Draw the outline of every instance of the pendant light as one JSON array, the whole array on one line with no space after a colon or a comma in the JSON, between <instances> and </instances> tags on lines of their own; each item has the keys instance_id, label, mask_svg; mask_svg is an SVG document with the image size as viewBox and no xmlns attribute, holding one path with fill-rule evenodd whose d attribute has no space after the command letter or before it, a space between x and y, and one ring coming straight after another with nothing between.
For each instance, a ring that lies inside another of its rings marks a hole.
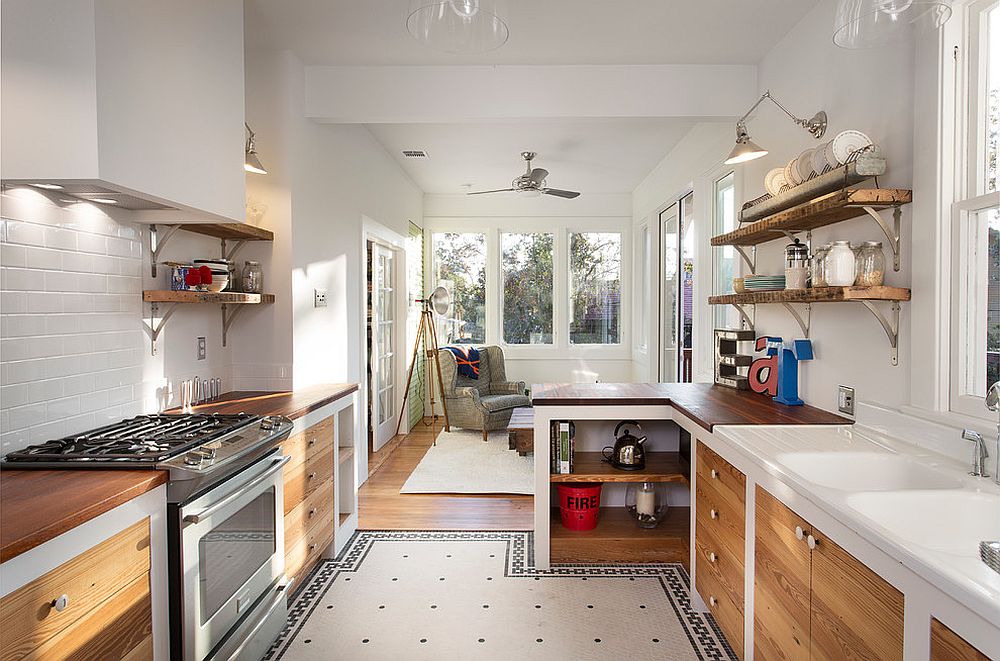
<instances>
[{"instance_id":1,"label":"pendant light","mask_svg":"<svg viewBox=\"0 0 1000 661\"><path fill-rule=\"evenodd\" d=\"M746 121L750 114L765 100L769 100L777 106L797 124L809 132L814 138L819 139L825 134L828 120L825 111L820 110L811 119L804 119L796 117L774 98L768 89L736 123L736 144L724 163L730 165L746 162L766 155L768 151L759 146L751 140L748 131Z\"/></svg>"},{"instance_id":2,"label":"pendant light","mask_svg":"<svg viewBox=\"0 0 1000 661\"><path fill-rule=\"evenodd\" d=\"M258 157L255 146L254 138L255 134L246 122L245 125L248 135L245 151L245 164L244 162L245 171L257 174L267 174L267 171L262 164Z\"/></svg>"},{"instance_id":3,"label":"pendant light","mask_svg":"<svg viewBox=\"0 0 1000 661\"><path fill-rule=\"evenodd\" d=\"M407 30L412 37L435 50L456 54L472 54L492 51L502 46L508 40L509 30L498 9L499 0L412 0L406 23Z\"/></svg>"},{"instance_id":4,"label":"pendant light","mask_svg":"<svg viewBox=\"0 0 1000 661\"><path fill-rule=\"evenodd\" d=\"M913 34L936 30L948 20L952 13L951 0L839 0L836 14L833 39L835 44L843 48L858 49L878 47L903 40Z\"/></svg>"}]
</instances>

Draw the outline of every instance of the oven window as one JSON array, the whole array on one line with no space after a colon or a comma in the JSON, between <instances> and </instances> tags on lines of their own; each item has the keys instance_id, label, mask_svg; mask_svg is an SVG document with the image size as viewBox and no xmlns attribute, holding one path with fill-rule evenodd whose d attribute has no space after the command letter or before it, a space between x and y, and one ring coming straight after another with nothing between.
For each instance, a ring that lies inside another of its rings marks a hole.
<instances>
[{"instance_id":1,"label":"oven window","mask_svg":"<svg viewBox=\"0 0 1000 661\"><path fill-rule=\"evenodd\" d=\"M273 486L207 533L199 542L199 552L202 625L206 622L241 589L244 584L263 566L270 561L276 551L274 502L275 492Z\"/></svg>"}]
</instances>

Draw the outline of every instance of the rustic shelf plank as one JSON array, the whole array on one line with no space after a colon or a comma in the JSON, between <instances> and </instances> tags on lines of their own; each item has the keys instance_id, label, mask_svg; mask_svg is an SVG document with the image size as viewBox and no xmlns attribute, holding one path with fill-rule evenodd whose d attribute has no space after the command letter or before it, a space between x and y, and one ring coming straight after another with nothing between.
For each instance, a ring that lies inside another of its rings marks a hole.
<instances>
[{"instance_id":1,"label":"rustic shelf plank","mask_svg":"<svg viewBox=\"0 0 1000 661\"><path fill-rule=\"evenodd\" d=\"M186 231L226 240L245 241L274 241L274 234L269 230L251 225L239 223L212 223L210 224L183 224L179 227Z\"/></svg>"},{"instance_id":2,"label":"rustic shelf plank","mask_svg":"<svg viewBox=\"0 0 1000 661\"><path fill-rule=\"evenodd\" d=\"M868 214L865 208L879 209L909 204L912 200L912 191L907 189L887 189L845 188L746 225L728 233L711 238L711 246L735 245L740 246L752 246L786 237L785 232L799 232L815 229Z\"/></svg>"},{"instance_id":3,"label":"rustic shelf plank","mask_svg":"<svg viewBox=\"0 0 1000 661\"><path fill-rule=\"evenodd\" d=\"M569 474L550 474L550 481L554 483L561 482L567 483L574 482L679 482L686 483L687 479L684 475L678 452L647 452L646 457L646 466L643 470L627 471L614 468L603 460L603 455L598 452L576 452L574 456L574 472Z\"/></svg>"},{"instance_id":4,"label":"rustic shelf plank","mask_svg":"<svg viewBox=\"0 0 1000 661\"><path fill-rule=\"evenodd\" d=\"M910 301L910 289L878 285L878 287L827 287L790 290L749 292L738 294L728 294L709 297L709 303L713 305L731 304L742 305L746 304L793 303L855 302L868 301Z\"/></svg>"},{"instance_id":5,"label":"rustic shelf plank","mask_svg":"<svg viewBox=\"0 0 1000 661\"><path fill-rule=\"evenodd\" d=\"M648 529L639 528L635 520L621 507L601 508L596 529L588 531L571 531L562 526L558 509L552 509L550 529L551 543L551 559L553 563L603 563L613 562L650 563L679 562L687 566L689 562L690 530L690 507L670 507L664 519L656 528Z\"/></svg>"},{"instance_id":6,"label":"rustic shelf plank","mask_svg":"<svg viewBox=\"0 0 1000 661\"><path fill-rule=\"evenodd\" d=\"M205 292L189 290L176 291L170 290L143 290L143 301L151 303L217 304L271 304L275 302L275 294L257 294L234 292Z\"/></svg>"}]
</instances>

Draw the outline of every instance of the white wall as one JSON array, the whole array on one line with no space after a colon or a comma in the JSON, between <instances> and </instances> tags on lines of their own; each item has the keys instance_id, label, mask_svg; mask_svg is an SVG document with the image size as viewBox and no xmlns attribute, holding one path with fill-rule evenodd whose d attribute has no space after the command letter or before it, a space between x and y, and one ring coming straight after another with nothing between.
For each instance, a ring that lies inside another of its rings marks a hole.
<instances>
[{"instance_id":1,"label":"white wall","mask_svg":"<svg viewBox=\"0 0 1000 661\"><path fill-rule=\"evenodd\" d=\"M527 231L556 227L586 229L600 228L622 232L623 286L627 298L631 287L631 197L627 194L585 194L573 200L568 200L546 196L531 198L502 194L490 196L426 195L424 205L424 229L429 233L438 230L482 229L491 233L504 230ZM632 376L631 353L631 300L626 298L623 302L622 321L622 345L610 347L523 347L503 345L508 378L533 383L574 381L574 371L595 372L601 382L629 382ZM487 342L498 342L500 325L498 320L489 318ZM499 270L499 257L495 254L488 262L488 268ZM565 323L557 308L554 312L554 324ZM560 290L560 283L556 283L556 296ZM492 296L488 286L487 297Z\"/></svg>"},{"instance_id":2,"label":"white wall","mask_svg":"<svg viewBox=\"0 0 1000 661\"><path fill-rule=\"evenodd\" d=\"M911 188L913 170L914 54L912 42L860 52L837 48L831 40L835 2L821 2L770 51L758 66L759 91L769 89L791 112L807 117L824 108L830 120L826 140L847 129L860 129L882 147L889 169L879 183L884 187ZM811 334L817 359L800 364L800 395L813 405L836 411L836 390L838 383L856 386L858 400L895 407L910 403L909 303L902 306L898 367L891 366L887 337L874 317L860 304L813 305ZM751 137L771 154L743 166L745 201L763 194L763 177L768 170L781 165L818 142L770 104L762 105L748 123ZM855 243L867 240L883 240L889 265L892 257L884 236L871 219L861 218L813 232L814 246L839 238ZM794 337L802 336L795 321L779 306L757 306L757 333ZM902 207L903 254L901 272L886 271L886 284L907 287L910 282L911 256L911 206ZM781 273L783 241L775 241L758 251L758 273ZM930 294L917 291L914 297Z\"/></svg>"}]
</instances>

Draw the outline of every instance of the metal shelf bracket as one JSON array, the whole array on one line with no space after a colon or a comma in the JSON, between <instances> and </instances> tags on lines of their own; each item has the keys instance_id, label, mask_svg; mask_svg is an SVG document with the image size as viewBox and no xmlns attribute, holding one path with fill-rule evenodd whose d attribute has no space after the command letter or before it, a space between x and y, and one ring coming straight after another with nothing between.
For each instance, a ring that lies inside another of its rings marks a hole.
<instances>
[{"instance_id":1,"label":"metal shelf bracket","mask_svg":"<svg viewBox=\"0 0 1000 661\"><path fill-rule=\"evenodd\" d=\"M798 324L806 340L810 338L811 320L811 314L812 304L807 302L804 306L805 310L805 318L789 303L785 302L781 304L789 313Z\"/></svg>"},{"instance_id":2,"label":"metal shelf bracket","mask_svg":"<svg viewBox=\"0 0 1000 661\"><path fill-rule=\"evenodd\" d=\"M234 306L230 312L229 309L230 305L222 304L221 306L223 326L222 331L222 345L223 347L227 346L227 335L235 319L242 311L245 306L241 305Z\"/></svg>"},{"instance_id":3,"label":"metal shelf bracket","mask_svg":"<svg viewBox=\"0 0 1000 661\"><path fill-rule=\"evenodd\" d=\"M157 356L157 341L168 320L177 308L177 304L172 304L167 307L163 314L159 319L159 323L156 321L159 314L159 303L154 302L150 304L151 308L150 322L149 326L151 339L151 355Z\"/></svg>"},{"instance_id":4,"label":"metal shelf bracket","mask_svg":"<svg viewBox=\"0 0 1000 661\"><path fill-rule=\"evenodd\" d=\"M744 324L748 330L754 330L755 327L754 320L747 312L743 304L735 303L730 304L737 310L741 317ZM756 308L754 305L754 318Z\"/></svg>"},{"instance_id":5,"label":"metal shelf bracket","mask_svg":"<svg viewBox=\"0 0 1000 661\"><path fill-rule=\"evenodd\" d=\"M231 261L234 260L236 254L243 248L247 241L243 240L237 240L227 252L228 245L226 239L221 239L221 251L223 259Z\"/></svg>"},{"instance_id":6,"label":"metal shelf bracket","mask_svg":"<svg viewBox=\"0 0 1000 661\"><path fill-rule=\"evenodd\" d=\"M738 245L733 245L733 247L741 257L748 267L752 275L756 275L756 261L757 247L756 245L751 247L751 253L749 256L744 246Z\"/></svg>"},{"instance_id":7,"label":"metal shelf bracket","mask_svg":"<svg viewBox=\"0 0 1000 661\"><path fill-rule=\"evenodd\" d=\"M893 223L893 228L889 227L885 220L881 215L874 207L865 205L861 207L877 224L881 228L887 239L892 249L894 257L893 264L894 271L899 271L901 266L900 262L901 244L900 234L901 232L901 208L897 205L892 207Z\"/></svg>"},{"instance_id":8,"label":"metal shelf bracket","mask_svg":"<svg viewBox=\"0 0 1000 661\"><path fill-rule=\"evenodd\" d=\"M162 237L159 233L159 229L155 223L149 226L149 237L151 260L151 277L157 277L157 263L162 250L181 225L167 225Z\"/></svg>"},{"instance_id":9,"label":"metal shelf bracket","mask_svg":"<svg viewBox=\"0 0 1000 661\"><path fill-rule=\"evenodd\" d=\"M894 366L898 365L898 338L899 326L900 304L898 301L893 301L891 305L891 319L887 319L874 304L872 301L860 301L873 315L882 326L889 340L891 361Z\"/></svg>"}]
</instances>

